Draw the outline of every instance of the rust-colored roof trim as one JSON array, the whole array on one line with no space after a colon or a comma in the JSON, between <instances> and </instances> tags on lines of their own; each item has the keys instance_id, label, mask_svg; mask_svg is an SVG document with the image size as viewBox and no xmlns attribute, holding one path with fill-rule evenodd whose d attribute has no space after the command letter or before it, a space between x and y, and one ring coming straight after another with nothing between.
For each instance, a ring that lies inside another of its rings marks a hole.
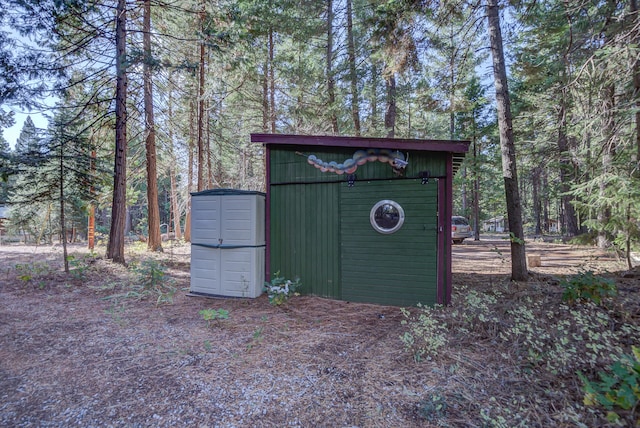
<instances>
[{"instance_id":1,"label":"rust-colored roof trim","mask_svg":"<svg viewBox=\"0 0 640 428\"><path fill-rule=\"evenodd\" d=\"M470 141L417 139L381 138L359 137L334 136L291 135L289 134L251 134L251 142L278 145L300 145L369 148L392 149L427 151L457 153L464 153L468 152Z\"/></svg>"}]
</instances>

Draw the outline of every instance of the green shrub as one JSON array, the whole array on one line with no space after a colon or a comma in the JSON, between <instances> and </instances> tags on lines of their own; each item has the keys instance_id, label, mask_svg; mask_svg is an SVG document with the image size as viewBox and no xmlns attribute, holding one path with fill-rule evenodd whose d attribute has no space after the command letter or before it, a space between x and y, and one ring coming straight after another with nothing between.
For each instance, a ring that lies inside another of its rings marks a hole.
<instances>
[{"instance_id":1,"label":"green shrub","mask_svg":"<svg viewBox=\"0 0 640 428\"><path fill-rule=\"evenodd\" d=\"M610 366L608 372L599 372L600 382L591 382L580 372L579 376L583 383L585 392L584 404L588 406L601 406L608 410L607 418L611 423L620 420L620 416L615 409L631 410L632 419L636 411L640 410L640 347L633 346L631 355L624 355ZM640 426L640 416L634 422L636 426Z\"/></svg>"},{"instance_id":2,"label":"green shrub","mask_svg":"<svg viewBox=\"0 0 640 428\"><path fill-rule=\"evenodd\" d=\"M607 298L617 295L617 288L613 280L597 276L592 271L587 271L564 279L559 283L564 287L563 300L570 304L577 302L591 301L599 305Z\"/></svg>"},{"instance_id":3,"label":"green shrub","mask_svg":"<svg viewBox=\"0 0 640 428\"><path fill-rule=\"evenodd\" d=\"M428 360L437 355L440 349L445 346L448 342L446 335L447 331L446 325L440 320L435 317L435 312L438 308L432 308L418 304L418 311L416 315L404 308L400 308L405 319L401 321L402 325L407 326L407 330L400 338L404 345L405 350L411 354L416 362L426 359Z\"/></svg>"},{"instance_id":4,"label":"green shrub","mask_svg":"<svg viewBox=\"0 0 640 428\"><path fill-rule=\"evenodd\" d=\"M279 272L274 273L270 282L265 282L264 291L266 291L271 305L278 306L287 302L291 296L296 296L300 294L296 291L301 285L299 277L291 280L282 277Z\"/></svg>"},{"instance_id":5,"label":"green shrub","mask_svg":"<svg viewBox=\"0 0 640 428\"><path fill-rule=\"evenodd\" d=\"M52 270L48 264L44 262L34 262L32 263L16 264L15 269L18 274L18 279L25 282L28 282L34 279L43 277L50 274Z\"/></svg>"},{"instance_id":6,"label":"green shrub","mask_svg":"<svg viewBox=\"0 0 640 428\"><path fill-rule=\"evenodd\" d=\"M212 322L219 322L220 320L224 320L229 318L229 311L224 309L204 309L199 311L199 313L206 322L209 327L212 325Z\"/></svg>"},{"instance_id":7,"label":"green shrub","mask_svg":"<svg viewBox=\"0 0 640 428\"><path fill-rule=\"evenodd\" d=\"M523 299L522 304L507 311L504 326L498 335L504 342L512 344L526 364L526 369L542 368L554 375L567 375L585 367L596 368L604 361L609 361L623 351L620 345L624 338L639 334L636 326L624 324L614 329L615 321L610 313L591 301L575 307L562 304L555 308L547 308L543 302L527 298Z\"/></svg>"},{"instance_id":8,"label":"green shrub","mask_svg":"<svg viewBox=\"0 0 640 428\"><path fill-rule=\"evenodd\" d=\"M438 389L437 389L418 403L418 414L425 419L429 421L435 421L439 419L445 419L447 415L447 405L446 396Z\"/></svg>"},{"instance_id":9,"label":"green shrub","mask_svg":"<svg viewBox=\"0 0 640 428\"><path fill-rule=\"evenodd\" d=\"M70 274L76 279L80 280L85 279L87 271L91 268L91 263L95 262L95 253L91 253L80 258L76 258L76 256L72 255L67 255L67 260L70 266Z\"/></svg>"},{"instance_id":10,"label":"green shrub","mask_svg":"<svg viewBox=\"0 0 640 428\"><path fill-rule=\"evenodd\" d=\"M166 267L156 260L152 259L146 259L138 264L132 266L132 270L136 277L136 282L129 286L130 290L124 293L114 295L106 297L105 299L134 298L140 300L146 299L150 297L156 298L156 305L163 303L172 303L175 294L177 290L172 279L166 276Z\"/></svg>"}]
</instances>

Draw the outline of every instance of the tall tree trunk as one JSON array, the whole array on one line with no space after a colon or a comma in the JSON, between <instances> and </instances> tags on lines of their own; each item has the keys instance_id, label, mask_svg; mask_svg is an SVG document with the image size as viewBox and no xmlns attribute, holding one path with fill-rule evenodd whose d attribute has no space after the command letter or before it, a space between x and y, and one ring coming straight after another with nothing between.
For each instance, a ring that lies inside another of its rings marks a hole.
<instances>
[{"instance_id":1,"label":"tall tree trunk","mask_svg":"<svg viewBox=\"0 0 640 428\"><path fill-rule=\"evenodd\" d=\"M542 230L547 233L551 232L549 227L550 223L549 213L550 205L549 194L547 190L549 187L546 169L542 169L541 173L542 189L545 189L543 197L542 214L543 221Z\"/></svg>"},{"instance_id":2,"label":"tall tree trunk","mask_svg":"<svg viewBox=\"0 0 640 428\"><path fill-rule=\"evenodd\" d=\"M88 243L88 249L93 251L95 247L95 205L92 201L89 206L88 221L87 233ZM95 193L95 188L93 183L95 175L95 169L96 153L95 149L92 149L91 152L89 169L92 182L90 188L90 194L93 196ZM93 146L93 139L92 144Z\"/></svg>"},{"instance_id":3,"label":"tall tree trunk","mask_svg":"<svg viewBox=\"0 0 640 428\"><path fill-rule=\"evenodd\" d=\"M204 103L204 96L205 90L204 86L205 82L205 41L201 39L199 49L199 79L198 112L197 135L197 191L203 191L205 186L204 179L205 150L204 143L204 116L205 112ZM204 3L201 12L201 29L204 38L205 13Z\"/></svg>"},{"instance_id":4,"label":"tall tree trunk","mask_svg":"<svg viewBox=\"0 0 640 428\"><path fill-rule=\"evenodd\" d=\"M636 109L635 118L635 132L636 154L636 177L640 177L640 60L636 58L633 65L633 81L634 91L633 96L635 100ZM638 20L638 13L637 0L630 0L630 5L631 19L632 23ZM640 41L637 37L635 40L636 46Z\"/></svg>"},{"instance_id":5,"label":"tall tree trunk","mask_svg":"<svg viewBox=\"0 0 640 428\"><path fill-rule=\"evenodd\" d=\"M106 257L117 263L125 264L124 245L124 233L126 225L126 174L127 136L126 127L127 113L126 108L127 86L127 76L125 64L126 60L126 0L118 0L116 12L116 85L115 113L116 117L115 130L115 150L114 177L111 224Z\"/></svg>"},{"instance_id":6,"label":"tall tree trunk","mask_svg":"<svg viewBox=\"0 0 640 428\"><path fill-rule=\"evenodd\" d=\"M64 202L65 199L64 194L64 144L61 140L59 151L60 149L59 170L60 179L59 182L60 186L59 190L60 208L60 227L62 239L63 252L64 268L65 273L70 273L69 266L67 244L67 240L66 233L67 235Z\"/></svg>"},{"instance_id":7,"label":"tall tree trunk","mask_svg":"<svg viewBox=\"0 0 640 428\"><path fill-rule=\"evenodd\" d=\"M573 180L573 162L568 158L571 156L569 150L568 137L566 133L566 106L565 91L563 88L560 104L558 138L557 146L560 158L559 166L561 200L564 214L564 221L561 223L564 224L566 235L571 237L579 234L577 216L572 202L573 198L566 193L570 190L570 185Z\"/></svg>"},{"instance_id":8,"label":"tall tree trunk","mask_svg":"<svg viewBox=\"0 0 640 428\"><path fill-rule=\"evenodd\" d=\"M143 33L143 40L144 60L143 65L145 124L146 141L145 139L146 155L147 189L148 217L148 239L147 241L148 249L152 251L162 251L162 243L160 227L160 219L158 195L156 155L155 126L153 103L153 85L151 71L152 54L151 49L151 5L150 0L144 0Z\"/></svg>"},{"instance_id":9,"label":"tall tree trunk","mask_svg":"<svg viewBox=\"0 0 640 428\"><path fill-rule=\"evenodd\" d=\"M188 151L188 161L187 184L187 200L185 221L184 236L186 242L191 242L191 197L190 195L193 189L194 173L194 156L195 146L197 114L197 109L195 101L190 102L190 129Z\"/></svg>"},{"instance_id":10,"label":"tall tree trunk","mask_svg":"<svg viewBox=\"0 0 640 428\"><path fill-rule=\"evenodd\" d=\"M532 189L533 211L535 223L535 236L542 236L542 201L540 197L541 185L541 167L538 166L533 168L532 175Z\"/></svg>"},{"instance_id":11,"label":"tall tree trunk","mask_svg":"<svg viewBox=\"0 0 640 428\"><path fill-rule=\"evenodd\" d=\"M206 136L206 148L207 170L207 188L209 189L213 188L214 179L213 176L212 160L211 139L211 125L210 127L211 120L210 116L211 112L210 105L209 101L207 100L206 104L207 118L205 126Z\"/></svg>"},{"instance_id":12,"label":"tall tree trunk","mask_svg":"<svg viewBox=\"0 0 640 428\"><path fill-rule=\"evenodd\" d=\"M379 76L378 71L376 64L372 64L371 67L371 98L370 102L371 108L371 123L370 128L375 131L377 131L378 121L378 81Z\"/></svg>"},{"instance_id":13,"label":"tall tree trunk","mask_svg":"<svg viewBox=\"0 0 640 428\"><path fill-rule=\"evenodd\" d=\"M453 25L451 25L450 30L450 45L451 51L449 61L450 76L449 77L450 82L449 95L449 110L450 120L449 127L450 139L454 141L455 131L455 64L455 54L456 48L454 42Z\"/></svg>"},{"instance_id":14,"label":"tall tree trunk","mask_svg":"<svg viewBox=\"0 0 640 428\"><path fill-rule=\"evenodd\" d=\"M274 133L276 132L276 122L275 99L275 83L274 60L274 50L273 29L270 27L268 37L268 43L269 75L269 86L270 90L269 97L269 108L270 116L271 132Z\"/></svg>"},{"instance_id":15,"label":"tall tree trunk","mask_svg":"<svg viewBox=\"0 0 640 428\"><path fill-rule=\"evenodd\" d=\"M387 100L387 105L385 115L385 128L387 132L387 138L394 138L395 134L396 116L397 112L396 103L396 83L395 74L392 74L386 78Z\"/></svg>"},{"instance_id":16,"label":"tall tree trunk","mask_svg":"<svg viewBox=\"0 0 640 428\"><path fill-rule=\"evenodd\" d=\"M168 127L169 153L169 159L170 163L169 167L170 185L170 204L172 215L169 220L173 219L173 227L175 235L175 239L179 240L182 238L181 225L181 215L178 204L177 179L176 169L177 161L175 154L173 128L170 124ZM169 97L167 105L169 118L173 118L173 99L172 95L173 91L170 88L168 96Z\"/></svg>"},{"instance_id":17,"label":"tall tree trunk","mask_svg":"<svg viewBox=\"0 0 640 428\"><path fill-rule=\"evenodd\" d=\"M515 148L506 71L497 0L487 0L488 27L493 65L502 158L502 162L509 230L511 235L511 258L512 268L511 279L515 281L526 281L528 277L522 218L522 210L518 184Z\"/></svg>"},{"instance_id":18,"label":"tall tree trunk","mask_svg":"<svg viewBox=\"0 0 640 428\"><path fill-rule=\"evenodd\" d=\"M602 152L602 165L601 175L604 178L599 181L599 193L602 199L605 200L607 188L607 177L611 172L613 160L615 152L615 119L614 115L615 101L615 87L613 83L608 85L604 90L604 104L603 109L605 121L604 127L607 137ZM611 214L610 207L606 204L600 204L596 215L599 226L597 241L597 246L602 249L607 248L610 244L610 237L604 227L609 221Z\"/></svg>"},{"instance_id":19,"label":"tall tree trunk","mask_svg":"<svg viewBox=\"0 0 640 428\"><path fill-rule=\"evenodd\" d=\"M480 222L479 218L480 214L479 203L480 193L480 189L479 166L477 157L481 147L478 147L478 140L475 134L476 125L475 122L475 117L474 120L474 127L473 150L473 173L474 177L473 184L473 211L474 227L474 241L480 241Z\"/></svg>"},{"instance_id":20,"label":"tall tree trunk","mask_svg":"<svg viewBox=\"0 0 640 428\"><path fill-rule=\"evenodd\" d=\"M328 104L331 126L333 134L338 134L339 131L338 126L338 121L335 106L335 83L333 67L333 0L327 0L327 40L326 63L326 74L328 98Z\"/></svg>"},{"instance_id":21,"label":"tall tree trunk","mask_svg":"<svg viewBox=\"0 0 640 428\"><path fill-rule=\"evenodd\" d=\"M566 84L568 80L566 76L570 69L569 54L572 48L572 36L570 35L568 39L568 45L563 55L562 86L558 125L558 140L557 144L560 158L560 187L564 216L564 229L566 234L571 237L579 234L578 222L576 212L572 202L573 198L568 193L572 181L574 177L573 168L573 163L570 158L569 141L566 130L567 126L567 104L568 90ZM571 15L566 10L566 15L567 21L571 29L572 23Z\"/></svg>"},{"instance_id":22,"label":"tall tree trunk","mask_svg":"<svg viewBox=\"0 0 640 428\"><path fill-rule=\"evenodd\" d=\"M358 89L357 85L358 81L356 63L355 45L353 31L353 23L352 0L346 0L347 16L347 44L349 68L349 78L351 90L351 110L354 126L354 132L355 136L361 136L360 114Z\"/></svg>"},{"instance_id":23,"label":"tall tree trunk","mask_svg":"<svg viewBox=\"0 0 640 428\"><path fill-rule=\"evenodd\" d=\"M269 108L269 72L268 74L269 66L269 61L267 56L263 66L262 83L262 132L267 133L269 130L270 113Z\"/></svg>"}]
</instances>

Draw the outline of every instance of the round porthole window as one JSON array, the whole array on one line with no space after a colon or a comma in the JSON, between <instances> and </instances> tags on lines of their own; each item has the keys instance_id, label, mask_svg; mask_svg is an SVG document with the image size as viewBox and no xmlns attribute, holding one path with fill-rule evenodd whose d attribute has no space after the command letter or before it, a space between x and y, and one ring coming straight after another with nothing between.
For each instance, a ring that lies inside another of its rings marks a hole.
<instances>
[{"instance_id":1,"label":"round porthole window","mask_svg":"<svg viewBox=\"0 0 640 428\"><path fill-rule=\"evenodd\" d=\"M391 200L381 200L372 207L370 214L370 222L373 228L378 232L384 234L390 234L394 233L402 227L405 217L403 208L396 202Z\"/></svg>"}]
</instances>

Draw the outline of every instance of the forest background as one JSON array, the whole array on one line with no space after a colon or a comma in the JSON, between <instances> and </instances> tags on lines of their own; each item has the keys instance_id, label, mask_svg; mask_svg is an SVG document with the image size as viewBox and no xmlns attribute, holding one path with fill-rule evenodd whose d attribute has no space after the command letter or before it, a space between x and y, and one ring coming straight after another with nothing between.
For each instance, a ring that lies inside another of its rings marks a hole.
<instances>
[{"instance_id":1,"label":"forest background","mask_svg":"<svg viewBox=\"0 0 640 428\"><path fill-rule=\"evenodd\" d=\"M477 234L483 220L505 217L508 205L503 182L505 174L489 46L487 11L497 2L460 2L344 0L306 1L276 0L221 0L65 1L0 0L0 125L4 130L14 123L12 108L44 112L50 121L47 129L39 129L27 118L14 148L0 139L0 205L8 205L8 231L32 242L48 242L60 237L93 240L87 225L95 224L96 238L110 239L108 258L125 261L115 230L132 239L145 238L151 251L162 249L161 233L189 241L189 192L218 187L264 190L264 154L261 146L249 143L250 132L470 140L470 151L456 179L455 213L470 217ZM640 32L636 1L509 1L499 5L507 60L513 136L519 179L516 183L525 231L536 236L553 232L614 248L627 255L638 245L640 209L640 75L638 59Z\"/></svg>"}]
</instances>

